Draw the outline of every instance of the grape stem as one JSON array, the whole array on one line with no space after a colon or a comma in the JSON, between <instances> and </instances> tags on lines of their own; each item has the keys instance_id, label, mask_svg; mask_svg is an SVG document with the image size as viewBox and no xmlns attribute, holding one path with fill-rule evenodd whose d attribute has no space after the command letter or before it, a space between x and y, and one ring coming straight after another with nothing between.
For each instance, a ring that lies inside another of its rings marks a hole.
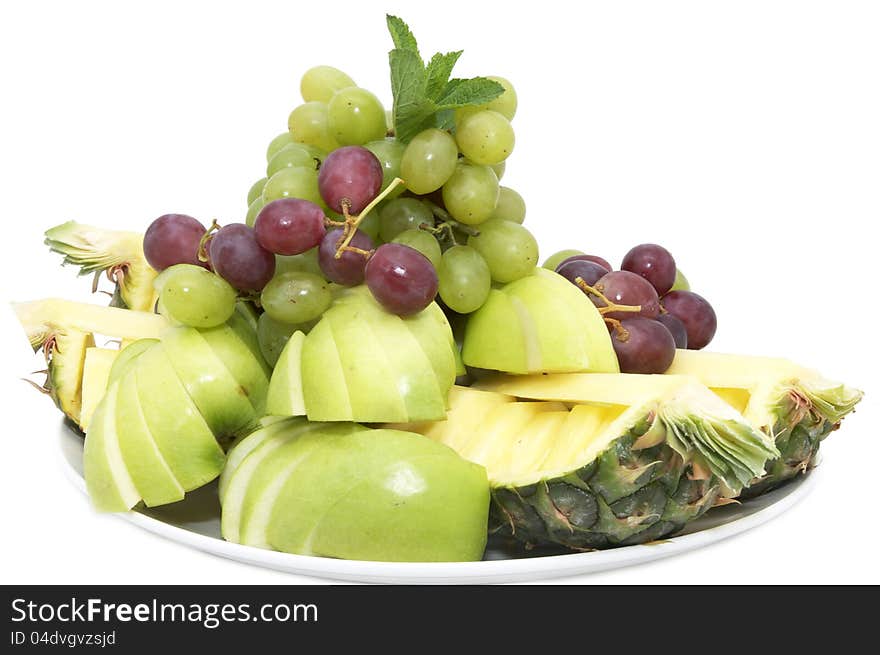
<instances>
[{"instance_id":1,"label":"grape stem","mask_svg":"<svg viewBox=\"0 0 880 655\"><path fill-rule=\"evenodd\" d=\"M588 285L582 277L579 276L575 278L575 283L586 293L592 294L596 296L605 303L605 307L599 307L598 310L603 316L608 313L615 312L623 312L636 313L641 312L641 305L631 306L633 305L622 305L615 303L607 298L598 288ZM615 320L613 319L605 319L608 320Z\"/></svg>"},{"instance_id":2,"label":"grape stem","mask_svg":"<svg viewBox=\"0 0 880 655\"><path fill-rule=\"evenodd\" d=\"M341 202L345 220L344 224L343 237L337 248L334 258L338 260L342 257L343 253L347 251L351 251L365 253L369 256L369 251L364 251L360 249L354 248L349 245L359 225L373 208L383 200L399 185L405 183L401 178L397 177L389 183L388 187L374 198L358 215L353 217L349 213L350 203L345 199Z\"/></svg>"},{"instance_id":3,"label":"grape stem","mask_svg":"<svg viewBox=\"0 0 880 655\"><path fill-rule=\"evenodd\" d=\"M473 227L456 221L447 211L433 202L428 200L424 200L431 210L434 215L442 220L441 224L436 227L441 228L446 225L453 227L471 236L479 236L480 231Z\"/></svg>"},{"instance_id":4,"label":"grape stem","mask_svg":"<svg viewBox=\"0 0 880 655\"><path fill-rule=\"evenodd\" d=\"M613 327L616 333L618 340L624 343L629 340L630 334L628 330L622 325L621 321L613 318L603 317L605 322Z\"/></svg>"},{"instance_id":5,"label":"grape stem","mask_svg":"<svg viewBox=\"0 0 880 655\"><path fill-rule=\"evenodd\" d=\"M200 240L198 248L197 257L200 262L208 262L209 260L207 249L207 244L210 237L214 232L219 230L221 227L217 220L213 218L212 223Z\"/></svg>"}]
</instances>

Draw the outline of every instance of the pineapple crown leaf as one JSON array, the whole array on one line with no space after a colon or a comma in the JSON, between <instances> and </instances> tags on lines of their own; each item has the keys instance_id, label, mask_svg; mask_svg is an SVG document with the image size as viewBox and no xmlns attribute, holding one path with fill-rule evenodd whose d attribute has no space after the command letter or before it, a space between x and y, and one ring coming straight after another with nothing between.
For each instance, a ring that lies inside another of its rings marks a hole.
<instances>
[{"instance_id":1,"label":"pineapple crown leaf","mask_svg":"<svg viewBox=\"0 0 880 655\"><path fill-rule=\"evenodd\" d=\"M64 256L63 263L79 266L81 275L91 274L116 266L120 266L143 260L142 235L135 232L110 230L79 223L75 221L69 221L45 231L45 244L49 246L50 250Z\"/></svg>"}]
</instances>

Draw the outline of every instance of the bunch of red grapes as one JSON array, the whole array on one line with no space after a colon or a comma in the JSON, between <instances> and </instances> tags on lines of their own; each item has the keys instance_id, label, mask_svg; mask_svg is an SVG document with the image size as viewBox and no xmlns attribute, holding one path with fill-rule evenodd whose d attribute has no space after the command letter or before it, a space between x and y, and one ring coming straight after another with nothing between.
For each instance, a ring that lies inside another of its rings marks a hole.
<instances>
[{"instance_id":1,"label":"bunch of red grapes","mask_svg":"<svg viewBox=\"0 0 880 655\"><path fill-rule=\"evenodd\" d=\"M631 249L624 257L619 270L614 270L605 259L591 255L576 255L563 260L556 268L556 272L581 288L601 311L608 325L622 373L663 373L671 365L677 348L702 349L712 340L718 324L713 307L700 295L685 289L673 289L677 275L677 266L671 253L661 245L641 244Z\"/></svg>"}]
</instances>

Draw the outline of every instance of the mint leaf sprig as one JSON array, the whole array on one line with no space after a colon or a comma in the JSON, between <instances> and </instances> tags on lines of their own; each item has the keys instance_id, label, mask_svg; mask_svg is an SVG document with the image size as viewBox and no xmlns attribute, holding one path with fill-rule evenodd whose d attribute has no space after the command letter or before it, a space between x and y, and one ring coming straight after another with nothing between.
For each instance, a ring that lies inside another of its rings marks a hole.
<instances>
[{"instance_id":1,"label":"mint leaf sprig","mask_svg":"<svg viewBox=\"0 0 880 655\"><path fill-rule=\"evenodd\" d=\"M436 53L426 66L419 52L416 39L404 21L395 16L387 15L386 20L394 45L389 54L393 100L393 119L395 136L399 141L408 142L421 131L430 127L449 129L452 125L452 112L459 107L484 104L503 94L504 88L498 82L482 77L465 79L451 78L452 71L463 51Z\"/></svg>"}]
</instances>

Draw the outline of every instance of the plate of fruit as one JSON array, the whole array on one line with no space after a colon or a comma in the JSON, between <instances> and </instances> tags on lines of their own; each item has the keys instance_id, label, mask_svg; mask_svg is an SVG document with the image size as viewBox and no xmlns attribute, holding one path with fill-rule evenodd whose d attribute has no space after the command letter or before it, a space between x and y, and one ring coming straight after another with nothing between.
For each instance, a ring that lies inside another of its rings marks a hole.
<instances>
[{"instance_id":1,"label":"plate of fruit","mask_svg":"<svg viewBox=\"0 0 880 655\"><path fill-rule=\"evenodd\" d=\"M315 66L301 78L302 104L289 113L288 128L268 146L266 175L249 189L243 220L206 223L179 213L164 214L138 232L112 230L71 221L46 230L46 245L98 285L103 275L114 285L110 306L51 298L13 304L32 346L48 363L43 390L67 417L61 445L72 477L100 512L115 512L154 532L216 554L287 571L352 580L471 582L534 579L594 571L675 554L740 532L778 515L813 487L819 445L861 401L861 392L786 359L709 352L718 321L710 303L691 289L670 251L657 244L636 244L615 268L599 254L565 250L540 261L537 240L523 224L527 208L519 193L499 183L514 145L515 88L506 78L452 78L460 52L434 55L426 64L406 23L389 15L392 109L335 67Z\"/></svg>"}]
</instances>

